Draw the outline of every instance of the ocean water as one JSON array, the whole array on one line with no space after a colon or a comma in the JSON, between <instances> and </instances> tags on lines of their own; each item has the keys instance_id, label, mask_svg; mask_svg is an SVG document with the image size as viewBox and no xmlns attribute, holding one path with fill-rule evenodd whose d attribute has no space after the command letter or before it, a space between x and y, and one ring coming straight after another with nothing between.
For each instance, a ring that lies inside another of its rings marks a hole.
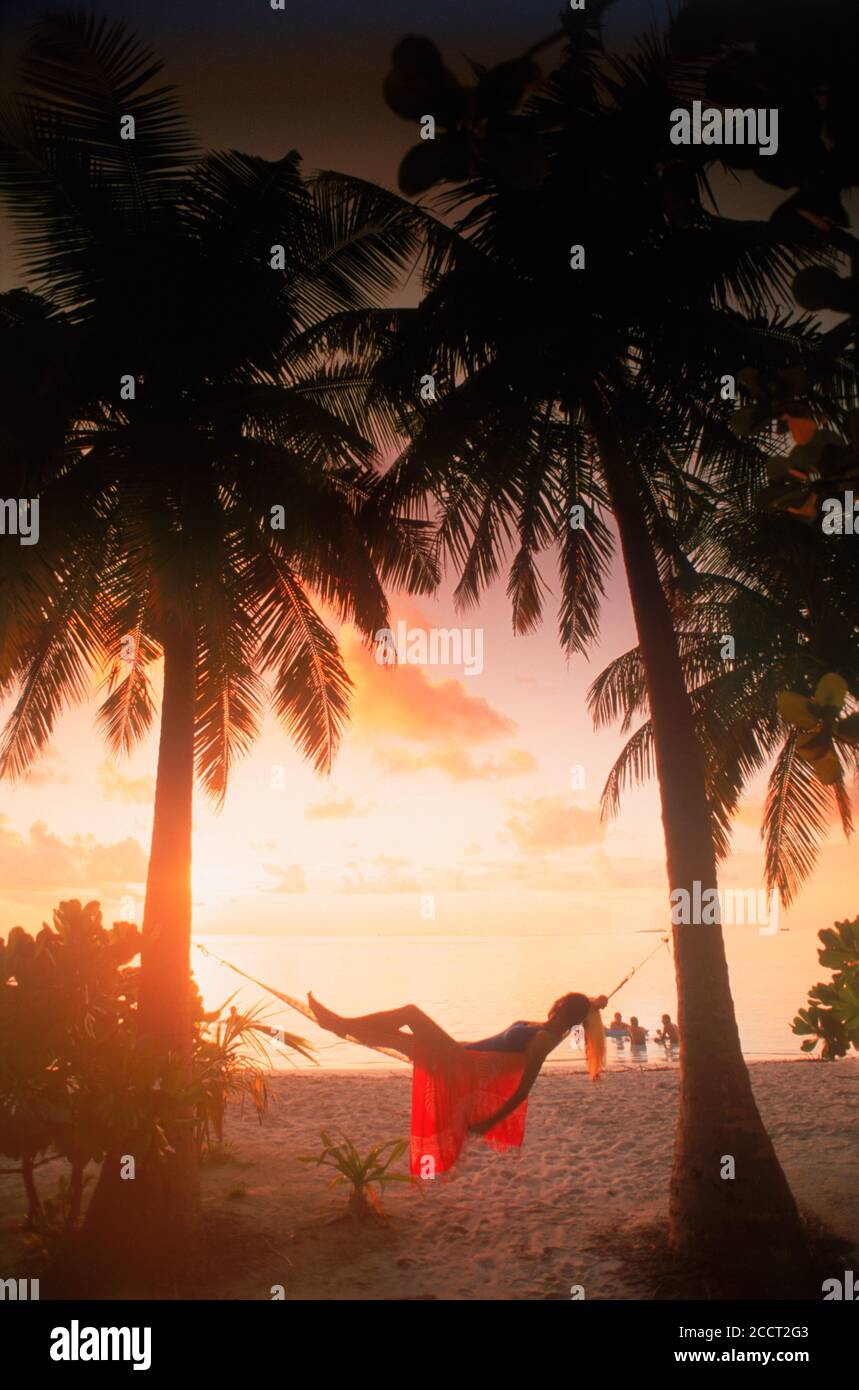
<instances>
[{"instance_id":1,"label":"ocean water","mask_svg":"<svg viewBox=\"0 0 859 1390\"><path fill-rule=\"evenodd\" d=\"M201 935L196 938L207 950L302 1001L309 990L338 1013L353 1015L415 1003L432 1016L452 1035L468 1042L499 1031L518 1018L543 1019L555 998L566 992L609 993L635 965L641 967L611 1001L605 1020L618 1008L627 1020L633 1013L653 1034L664 1011L677 1018L673 959L657 934L644 932L511 936L375 935L322 936ZM789 1025L813 984L829 975L818 966L814 933L784 930L767 937L753 927L736 925L723 928L743 1051L750 1058L799 1057L799 1041ZM235 1003L239 1010L263 1001L266 1021L309 1038L318 1046L322 1066L371 1070L399 1065L390 1058L336 1039L199 950L193 950L193 967L208 1008L219 1005L238 987ZM628 1045L609 1042L609 1065L665 1065L665 1050L653 1043L642 1057L632 1058ZM575 1033L549 1058L549 1065L582 1065L583 1055ZM280 1049L275 1049L277 1068L293 1065ZM656 954L645 965L640 962L657 947ZM312 1065L298 1057L301 1068Z\"/></svg>"}]
</instances>

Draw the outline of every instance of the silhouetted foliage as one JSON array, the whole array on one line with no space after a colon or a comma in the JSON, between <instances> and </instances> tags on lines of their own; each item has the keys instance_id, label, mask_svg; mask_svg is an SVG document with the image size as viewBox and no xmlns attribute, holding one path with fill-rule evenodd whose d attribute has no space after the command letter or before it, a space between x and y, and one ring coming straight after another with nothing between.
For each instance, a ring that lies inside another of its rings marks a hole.
<instances>
[{"instance_id":1,"label":"silhouetted foliage","mask_svg":"<svg viewBox=\"0 0 859 1390\"><path fill-rule=\"evenodd\" d=\"M820 965L834 972L830 983L819 983L810 990L808 1007L800 1009L792 1024L792 1031L805 1039L801 1045L802 1052L812 1052L822 1042L821 1056L828 1061L844 1056L852 1049L859 1052L859 916L851 921L836 922L833 928L821 930L818 935L823 947L817 952Z\"/></svg>"},{"instance_id":2,"label":"silhouetted foliage","mask_svg":"<svg viewBox=\"0 0 859 1390\"><path fill-rule=\"evenodd\" d=\"M141 948L141 934L134 924L120 921L105 929L98 902L63 901L35 937L17 926L0 943L0 1153L19 1161L28 1198L29 1218L38 1231L55 1223L39 1194L34 1172L42 1163L58 1156L68 1163L71 1174L55 1208L62 1212L62 1224L71 1230L80 1217L85 1165L101 1162L108 1150L127 1152L140 1164L161 1157L170 1149L166 1131L189 1104L195 1113L198 1152L213 1138L222 1139L224 1111L229 1099L248 1095L261 1115L267 1106L265 1030L258 1028L259 1009L221 1020L221 1009L205 1013L199 994L194 990L192 1080L186 1087L137 1033L138 970L132 963ZM308 1042L285 1034L285 1045L308 1055Z\"/></svg>"}]
</instances>

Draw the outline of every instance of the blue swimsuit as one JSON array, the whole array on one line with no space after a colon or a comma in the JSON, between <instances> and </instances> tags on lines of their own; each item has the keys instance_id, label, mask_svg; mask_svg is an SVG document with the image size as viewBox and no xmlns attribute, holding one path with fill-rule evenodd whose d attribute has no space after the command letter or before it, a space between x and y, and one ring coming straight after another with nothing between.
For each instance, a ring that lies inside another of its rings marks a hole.
<instances>
[{"instance_id":1,"label":"blue swimsuit","mask_svg":"<svg viewBox=\"0 0 859 1390\"><path fill-rule=\"evenodd\" d=\"M530 1041L538 1032L542 1031L541 1025L520 1020L515 1022L502 1032L481 1041L463 1045L466 1050L475 1050L491 1052L504 1052L519 1053L525 1051Z\"/></svg>"}]
</instances>

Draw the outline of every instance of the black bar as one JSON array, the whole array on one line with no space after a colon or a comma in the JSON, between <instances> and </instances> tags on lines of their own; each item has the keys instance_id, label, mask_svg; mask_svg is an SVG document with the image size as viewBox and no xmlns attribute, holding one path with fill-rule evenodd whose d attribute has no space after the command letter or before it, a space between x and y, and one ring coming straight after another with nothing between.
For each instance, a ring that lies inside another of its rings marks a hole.
<instances>
[{"instance_id":1,"label":"black bar","mask_svg":"<svg viewBox=\"0 0 859 1390\"><path fill-rule=\"evenodd\" d=\"M486 1372L496 1347L501 1368L524 1357L530 1374L542 1379L557 1354L559 1372L576 1384L589 1366L588 1378L598 1383L619 1373L697 1372L702 1365L728 1369L753 1365L763 1374L798 1367L817 1381L823 1371L838 1370L849 1380L856 1332L855 1307L843 1300L785 1303L592 1301L560 1298L547 1301L571 1306L540 1309L476 1302L420 1311L402 1306L418 1300L297 1302L219 1301L0 1302L0 1325L6 1365L13 1359L59 1385L70 1375L132 1375L136 1359L144 1372L159 1380L165 1373L188 1375L194 1386L233 1379L255 1384L307 1375L323 1380L340 1367L351 1376L364 1366L383 1379L429 1373L432 1348L459 1347L451 1369L458 1382L465 1367ZM114 1344L128 1359L90 1360L79 1356L97 1344L88 1329L129 1329L129 1336ZM51 1350L78 1350L78 1360L52 1359ZM319 1367L299 1370L308 1355Z\"/></svg>"}]
</instances>

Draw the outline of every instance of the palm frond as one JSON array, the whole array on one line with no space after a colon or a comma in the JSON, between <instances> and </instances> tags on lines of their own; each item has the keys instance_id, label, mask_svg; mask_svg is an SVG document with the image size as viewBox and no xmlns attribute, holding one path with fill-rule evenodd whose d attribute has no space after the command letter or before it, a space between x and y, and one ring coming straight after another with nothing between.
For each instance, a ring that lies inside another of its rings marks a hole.
<instances>
[{"instance_id":1,"label":"palm frond","mask_svg":"<svg viewBox=\"0 0 859 1390\"><path fill-rule=\"evenodd\" d=\"M342 661L336 639L318 616L298 580L284 562L278 563L277 588L261 607L257 617L260 632L257 658L263 669L275 668L273 695L274 712L302 753L318 771L328 772L348 717L350 696L353 684Z\"/></svg>"},{"instance_id":2,"label":"palm frond","mask_svg":"<svg viewBox=\"0 0 859 1390\"><path fill-rule=\"evenodd\" d=\"M765 847L766 878L768 887L777 889L784 906L790 906L815 866L822 842L827 833L834 806L832 789L818 781L810 762L799 757L796 751L796 735L792 733L787 737L769 777L762 830Z\"/></svg>"},{"instance_id":3,"label":"palm frond","mask_svg":"<svg viewBox=\"0 0 859 1390\"><path fill-rule=\"evenodd\" d=\"M172 87L149 88L164 65L121 21L113 24L81 11L52 13L35 26L22 60L22 72L38 108L60 118L69 138L110 181L126 211L142 215L154 193L163 197L195 149ZM120 120L131 115L136 125L133 139L120 139Z\"/></svg>"}]
</instances>

